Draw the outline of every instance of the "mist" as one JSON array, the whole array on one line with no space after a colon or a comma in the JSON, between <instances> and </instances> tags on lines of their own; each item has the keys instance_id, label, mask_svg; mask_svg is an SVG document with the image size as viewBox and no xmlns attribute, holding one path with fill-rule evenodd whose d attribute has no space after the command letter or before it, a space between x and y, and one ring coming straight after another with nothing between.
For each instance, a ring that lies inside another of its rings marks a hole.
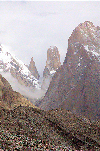
<instances>
[{"instance_id":1,"label":"mist","mask_svg":"<svg viewBox=\"0 0 100 151\"><path fill-rule=\"evenodd\" d=\"M13 90L20 93L20 94L29 99L30 99L30 100L34 105L37 99L39 99L45 95L46 91L47 90L39 89L34 89L34 91L32 87L27 87L20 84L17 79L16 79L11 75L12 74L8 72L4 73L6 72L1 72L0 74L9 82Z\"/></svg>"},{"instance_id":2,"label":"mist","mask_svg":"<svg viewBox=\"0 0 100 151\"><path fill-rule=\"evenodd\" d=\"M37 68L41 77L46 63L47 55L47 50L51 45L57 46L60 54L62 64L64 60L66 55L68 44L68 39L75 28L76 27L81 23L88 20L92 22L95 26L100 25L100 20L97 18L100 18L100 14L99 12L100 6L100 2L98 1L89 1L91 2L86 1L82 2L83 1L58 1L60 2L54 1L4 1L0 1L0 43L1 43L11 48L12 53L16 55L16 57L23 61L25 64L29 65L29 63L32 56Z\"/></svg>"}]
</instances>

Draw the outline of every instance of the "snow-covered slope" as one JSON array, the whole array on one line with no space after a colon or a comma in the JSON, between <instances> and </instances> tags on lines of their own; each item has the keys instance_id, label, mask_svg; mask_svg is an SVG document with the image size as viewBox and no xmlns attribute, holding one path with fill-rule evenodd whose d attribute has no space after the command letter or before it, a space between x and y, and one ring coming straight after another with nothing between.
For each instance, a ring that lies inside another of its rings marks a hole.
<instances>
[{"instance_id":1,"label":"snow-covered slope","mask_svg":"<svg viewBox=\"0 0 100 151\"><path fill-rule=\"evenodd\" d=\"M7 46L1 45L0 46L0 73L3 72L10 72L13 77L17 79L20 84L21 82L21 84L26 86L30 86L34 88L38 88L40 87L39 84L38 80L34 77L28 69L26 65L20 60L15 56L11 54L7 48L5 47Z\"/></svg>"}]
</instances>

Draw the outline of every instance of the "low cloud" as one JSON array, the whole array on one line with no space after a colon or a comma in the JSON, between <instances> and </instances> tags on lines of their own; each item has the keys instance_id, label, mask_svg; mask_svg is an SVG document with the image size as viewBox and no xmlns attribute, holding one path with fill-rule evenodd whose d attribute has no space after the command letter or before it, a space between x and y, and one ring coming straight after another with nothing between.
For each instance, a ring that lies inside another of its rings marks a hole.
<instances>
[{"instance_id":1,"label":"low cloud","mask_svg":"<svg viewBox=\"0 0 100 151\"><path fill-rule=\"evenodd\" d=\"M12 1L6 2L0 1L0 22L1 20L0 27L0 43L2 43L6 45L11 47L16 57L23 61L24 63L28 65L30 61L31 57L33 57L38 71L41 76L45 66L47 57L47 50L51 45L55 45L57 46L60 53L61 58L61 62L62 64L65 58L68 46L68 39L71 35L72 31L81 23L88 20L93 22L95 26L100 25L100 20L97 18L100 18L100 12L99 14L100 6L100 2L98 1L89 2L75 1L62 1L59 2L55 1L38 1L40 2L34 1Z\"/></svg>"},{"instance_id":2,"label":"low cloud","mask_svg":"<svg viewBox=\"0 0 100 151\"><path fill-rule=\"evenodd\" d=\"M44 96L46 91L44 90L38 89L34 89L34 90L30 87L26 87L22 85L19 83L18 83L17 79L14 78L11 74L7 72L8 73L2 72L0 74L9 82L14 91L18 92L27 98L31 100L30 101L34 104L36 103L34 102L38 99L39 99Z\"/></svg>"}]
</instances>

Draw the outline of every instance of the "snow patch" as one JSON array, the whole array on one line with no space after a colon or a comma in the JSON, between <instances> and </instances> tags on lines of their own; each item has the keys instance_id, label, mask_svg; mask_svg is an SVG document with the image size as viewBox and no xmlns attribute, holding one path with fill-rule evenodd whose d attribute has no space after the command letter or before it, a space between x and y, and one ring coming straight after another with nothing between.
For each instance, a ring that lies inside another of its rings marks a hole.
<instances>
[{"instance_id":1,"label":"snow patch","mask_svg":"<svg viewBox=\"0 0 100 151\"><path fill-rule=\"evenodd\" d=\"M74 52L74 54L77 54L77 52Z\"/></svg>"},{"instance_id":2,"label":"snow patch","mask_svg":"<svg viewBox=\"0 0 100 151\"><path fill-rule=\"evenodd\" d=\"M11 55L10 55L4 51L1 51L0 54L0 61L4 62L5 63L10 63L11 61Z\"/></svg>"},{"instance_id":3,"label":"snow patch","mask_svg":"<svg viewBox=\"0 0 100 151\"><path fill-rule=\"evenodd\" d=\"M53 74L57 71L53 70L49 72L51 73L49 74Z\"/></svg>"},{"instance_id":4,"label":"snow patch","mask_svg":"<svg viewBox=\"0 0 100 151\"><path fill-rule=\"evenodd\" d=\"M81 66L81 63L78 63L78 66Z\"/></svg>"},{"instance_id":5,"label":"snow patch","mask_svg":"<svg viewBox=\"0 0 100 151\"><path fill-rule=\"evenodd\" d=\"M89 52L91 52L94 57L95 54L96 57L100 57L100 54L94 50L90 50L88 49L88 45L84 46L86 51Z\"/></svg>"},{"instance_id":6,"label":"snow patch","mask_svg":"<svg viewBox=\"0 0 100 151\"><path fill-rule=\"evenodd\" d=\"M51 48L53 51L54 47L55 46L50 46L50 50Z\"/></svg>"},{"instance_id":7,"label":"snow patch","mask_svg":"<svg viewBox=\"0 0 100 151\"><path fill-rule=\"evenodd\" d=\"M0 72L3 72L3 69L0 69Z\"/></svg>"},{"instance_id":8,"label":"snow patch","mask_svg":"<svg viewBox=\"0 0 100 151\"><path fill-rule=\"evenodd\" d=\"M83 35L86 37L88 37L88 35L86 34Z\"/></svg>"}]
</instances>

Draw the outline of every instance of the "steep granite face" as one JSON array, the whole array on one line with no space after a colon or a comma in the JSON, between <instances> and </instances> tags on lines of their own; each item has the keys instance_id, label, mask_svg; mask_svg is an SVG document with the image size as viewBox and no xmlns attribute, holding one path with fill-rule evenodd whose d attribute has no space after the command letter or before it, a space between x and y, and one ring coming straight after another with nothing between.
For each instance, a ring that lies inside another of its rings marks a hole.
<instances>
[{"instance_id":1,"label":"steep granite face","mask_svg":"<svg viewBox=\"0 0 100 151\"><path fill-rule=\"evenodd\" d=\"M47 89L52 78L57 69L61 66L60 57L60 55L57 47L55 46L50 46L50 47L47 51L47 59L45 68L43 72L43 80L42 87L43 89Z\"/></svg>"},{"instance_id":2,"label":"steep granite face","mask_svg":"<svg viewBox=\"0 0 100 151\"><path fill-rule=\"evenodd\" d=\"M57 47L55 46L51 46L47 51L47 56L46 67L50 70L48 71L57 70L57 68L59 68L61 64L60 61L60 55Z\"/></svg>"},{"instance_id":3,"label":"steep granite face","mask_svg":"<svg viewBox=\"0 0 100 151\"><path fill-rule=\"evenodd\" d=\"M61 65L60 59L60 55L57 47L55 46L50 46L50 47L47 51L47 59L45 68L43 72L43 77L45 77L49 75L53 76L56 71Z\"/></svg>"},{"instance_id":4,"label":"steep granite face","mask_svg":"<svg viewBox=\"0 0 100 151\"><path fill-rule=\"evenodd\" d=\"M33 57L32 57L28 68L29 70L36 79L39 79L40 76L35 65L35 62L33 61Z\"/></svg>"},{"instance_id":5,"label":"steep granite face","mask_svg":"<svg viewBox=\"0 0 100 151\"><path fill-rule=\"evenodd\" d=\"M41 102L41 105L40 105L42 109L50 109L60 107L68 109L78 114L81 114L91 119L100 118L100 28L93 25L93 23L86 21L75 28L68 40L68 48L65 60L63 64L57 71L53 77L47 92L44 98Z\"/></svg>"},{"instance_id":6,"label":"steep granite face","mask_svg":"<svg viewBox=\"0 0 100 151\"><path fill-rule=\"evenodd\" d=\"M14 92L11 86L7 80L3 77L2 76L1 74L0 76L0 107L2 107L6 109L14 109L12 108L17 107L21 105L22 106L28 106L37 108L30 102L30 101L25 98L19 93L15 91Z\"/></svg>"}]
</instances>

